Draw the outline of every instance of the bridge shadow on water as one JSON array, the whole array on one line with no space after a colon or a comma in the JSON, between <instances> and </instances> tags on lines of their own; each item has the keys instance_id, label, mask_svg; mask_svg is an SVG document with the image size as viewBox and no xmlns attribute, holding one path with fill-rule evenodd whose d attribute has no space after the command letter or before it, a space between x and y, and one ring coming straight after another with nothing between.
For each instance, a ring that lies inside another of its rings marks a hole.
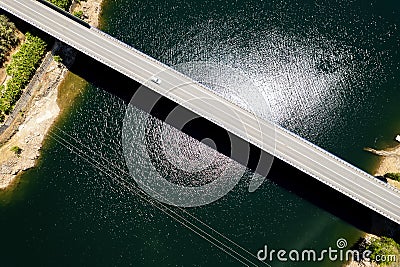
<instances>
[{"instance_id":1,"label":"bridge shadow on water","mask_svg":"<svg viewBox=\"0 0 400 267\"><path fill-rule=\"evenodd\" d=\"M392 230L398 228L396 224L366 207L286 163L278 159L274 159L272 167L267 176L268 179L281 187L345 221L363 231L379 235L391 236L400 241L400 232L393 233ZM167 99L158 95L149 89L145 89L147 94L151 97L159 98L156 104L150 113L155 117L164 121L169 113L173 110L180 112L186 117L194 118L181 129L183 132L200 141L208 138L214 141L217 150L221 153L232 158L242 164L253 170L261 170L261 175L265 175L263 168L259 168L262 160L269 155L251 144L249 156L243 162L243 158L232 155L230 147L232 139L240 145L249 146L247 142L235 136L218 126L186 109ZM82 54L78 53L75 64L71 67L71 71L75 73L94 85L121 99L128 104L134 94L140 86L140 84L96 61ZM137 107L146 110L146 100ZM181 128L173 123L168 122L172 127Z\"/></svg>"}]
</instances>

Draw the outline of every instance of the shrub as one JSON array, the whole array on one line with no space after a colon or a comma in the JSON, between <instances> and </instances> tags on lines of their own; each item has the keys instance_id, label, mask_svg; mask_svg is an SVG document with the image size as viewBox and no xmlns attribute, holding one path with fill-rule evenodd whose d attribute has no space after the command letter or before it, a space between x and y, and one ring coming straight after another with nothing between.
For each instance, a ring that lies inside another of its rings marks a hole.
<instances>
[{"instance_id":1,"label":"shrub","mask_svg":"<svg viewBox=\"0 0 400 267\"><path fill-rule=\"evenodd\" d=\"M53 4L57 6L62 9L67 10L70 6L72 2L72 0L46 0Z\"/></svg>"},{"instance_id":2,"label":"shrub","mask_svg":"<svg viewBox=\"0 0 400 267\"><path fill-rule=\"evenodd\" d=\"M14 152L16 154L14 155L20 156L21 152L22 154L22 149L18 146L14 146L12 147L11 147L10 151Z\"/></svg>"},{"instance_id":3,"label":"shrub","mask_svg":"<svg viewBox=\"0 0 400 267\"><path fill-rule=\"evenodd\" d=\"M62 58L58 55L54 55L53 58L54 61L58 63L61 63L62 62Z\"/></svg>"},{"instance_id":4,"label":"shrub","mask_svg":"<svg viewBox=\"0 0 400 267\"><path fill-rule=\"evenodd\" d=\"M83 12L81 9L80 11L76 11L72 14L75 16L80 19L84 18L83 17Z\"/></svg>"}]
</instances>

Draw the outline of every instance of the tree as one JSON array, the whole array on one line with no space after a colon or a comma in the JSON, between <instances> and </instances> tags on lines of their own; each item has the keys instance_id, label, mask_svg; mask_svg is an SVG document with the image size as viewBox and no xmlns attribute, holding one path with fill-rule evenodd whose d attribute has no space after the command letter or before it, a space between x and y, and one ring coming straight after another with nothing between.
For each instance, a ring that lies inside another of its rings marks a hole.
<instances>
[{"instance_id":1,"label":"tree","mask_svg":"<svg viewBox=\"0 0 400 267\"><path fill-rule=\"evenodd\" d=\"M0 112L7 115L21 95L24 88L29 82L44 55L46 51L46 43L40 38L29 33L25 33L26 41L21 46L18 52L13 55L11 63L6 68L6 74L12 77L6 82L6 86L0 88Z\"/></svg>"},{"instance_id":2,"label":"tree","mask_svg":"<svg viewBox=\"0 0 400 267\"><path fill-rule=\"evenodd\" d=\"M377 238L373 239L369 245L368 244L367 249L371 251L372 253L370 257L372 261L376 262L381 265L388 265L393 262L394 259L390 259L389 256L396 255L396 257L398 257L400 253L400 247L393 239L385 237L380 237L382 238Z\"/></svg>"},{"instance_id":3,"label":"tree","mask_svg":"<svg viewBox=\"0 0 400 267\"><path fill-rule=\"evenodd\" d=\"M8 18L4 15L0 15L0 67L4 62L11 49L17 45L19 41L18 37L17 36L17 30L14 23L10 22Z\"/></svg>"}]
</instances>

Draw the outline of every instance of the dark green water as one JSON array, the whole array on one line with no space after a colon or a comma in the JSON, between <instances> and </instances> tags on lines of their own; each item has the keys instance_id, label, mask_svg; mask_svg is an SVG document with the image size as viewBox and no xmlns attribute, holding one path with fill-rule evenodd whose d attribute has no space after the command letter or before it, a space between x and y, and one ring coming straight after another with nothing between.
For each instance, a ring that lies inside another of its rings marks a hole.
<instances>
[{"instance_id":1,"label":"dark green water","mask_svg":"<svg viewBox=\"0 0 400 267\"><path fill-rule=\"evenodd\" d=\"M350 5L339 1L305 1L295 4L288 1L137 1L122 0L106 2L102 24L107 32L170 65L178 65L185 72L185 61L211 61L245 70L267 97L273 116L279 123L366 170L371 170L375 159L361 150L365 145L387 146L400 130L400 123L395 121L399 108L399 18L400 5L393 1L376 2L366 5L364 1L353 1ZM4 229L0 237L1 266L244 266L240 262L197 234L194 227L187 228L177 221L179 214L220 241L219 236L180 210L174 208L173 219L147 198L143 199L134 185L122 186L121 179L128 179L121 149L121 130L126 104L118 97L104 91L130 91L136 86L123 80L118 83L111 79L120 77L91 64L81 56L76 72L92 82L68 114L58 124L46 141L39 166L25 174L16 188L0 195L0 229ZM363 216L357 213L358 206L313 184L305 176L278 161L271 171L271 178L254 193L247 193L245 180L225 197L209 205L187 211L245 249L254 254L266 244L273 249L334 248L338 238L346 238L351 245L360 235L360 224L350 216L352 212L368 222L369 214ZM291 179L303 179L315 189L304 196L289 187ZM340 266L340 263L281 263L274 261L271 266ZM138 160L138 175L147 176L149 162ZM241 255L248 256L244 251L231 243L225 242ZM336 208L322 203L329 202L332 195L337 203Z\"/></svg>"}]
</instances>

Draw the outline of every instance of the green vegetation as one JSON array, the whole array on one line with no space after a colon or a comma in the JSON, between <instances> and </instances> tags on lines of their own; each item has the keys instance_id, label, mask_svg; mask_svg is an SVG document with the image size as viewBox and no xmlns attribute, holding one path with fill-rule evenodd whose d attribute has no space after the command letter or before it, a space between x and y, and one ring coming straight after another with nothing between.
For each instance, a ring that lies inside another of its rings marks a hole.
<instances>
[{"instance_id":1,"label":"green vegetation","mask_svg":"<svg viewBox=\"0 0 400 267\"><path fill-rule=\"evenodd\" d=\"M54 61L58 63L61 63L62 61L62 60L61 56L57 55L54 55L53 58Z\"/></svg>"},{"instance_id":2,"label":"green vegetation","mask_svg":"<svg viewBox=\"0 0 400 267\"><path fill-rule=\"evenodd\" d=\"M17 154L18 158L22 152L22 149L18 146L15 146L11 147L10 151L14 152L16 156Z\"/></svg>"},{"instance_id":3,"label":"green vegetation","mask_svg":"<svg viewBox=\"0 0 400 267\"><path fill-rule=\"evenodd\" d=\"M57 6L62 9L67 10L68 10L72 2L72 0L46 0L49 2Z\"/></svg>"},{"instance_id":4,"label":"green vegetation","mask_svg":"<svg viewBox=\"0 0 400 267\"><path fill-rule=\"evenodd\" d=\"M396 243L393 239L385 237L380 237L382 238L377 238L373 240L372 240L371 244L367 246L367 249L371 251L372 253L370 257L372 261L376 262L380 265L388 265L395 261L399 257L400 253L400 245Z\"/></svg>"},{"instance_id":5,"label":"green vegetation","mask_svg":"<svg viewBox=\"0 0 400 267\"><path fill-rule=\"evenodd\" d=\"M26 42L21 46L19 51L13 55L11 63L7 66L6 71L11 78L7 82L6 86L0 86L0 113L4 115L9 113L15 103L19 98L23 89L29 82L44 55L46 51L46 43L41 39L26 32Z\"/></svg>"},{"instance_id":6,"label":"green vegetation","mask_svg":"<svg viewBox=\"0 0 400 267\"><path fill-rule=\"evenodd\" d=\"M17 35L17 30L14 24L15 23L10 22L8 18L4 15L0 15L0 67L4 62L6 58L6 57L12 48L17 45L18 41L19 41Z\"/></svg>"},{"instance_id":7,"label":"green vegetation","mask_svg":"<svg viewBox=\"0 0 400 267\"><path fill-rule=\"evenodd\" d=\"M73 15L80 19L83 19L83 11L81 10L79 11L77 11L73 12Z\"/></svg>"},{"instance_id":8,"label":"green vegetation","mask_svg":"<svg viewBox=\"0 0 400 267\"><path fill-rule=\"evenodd\" d=\"M400 182L400 173L388 173L383 176L386 178L388 178L393 180L398 181Z\"/></svg>"}]
</instances>

